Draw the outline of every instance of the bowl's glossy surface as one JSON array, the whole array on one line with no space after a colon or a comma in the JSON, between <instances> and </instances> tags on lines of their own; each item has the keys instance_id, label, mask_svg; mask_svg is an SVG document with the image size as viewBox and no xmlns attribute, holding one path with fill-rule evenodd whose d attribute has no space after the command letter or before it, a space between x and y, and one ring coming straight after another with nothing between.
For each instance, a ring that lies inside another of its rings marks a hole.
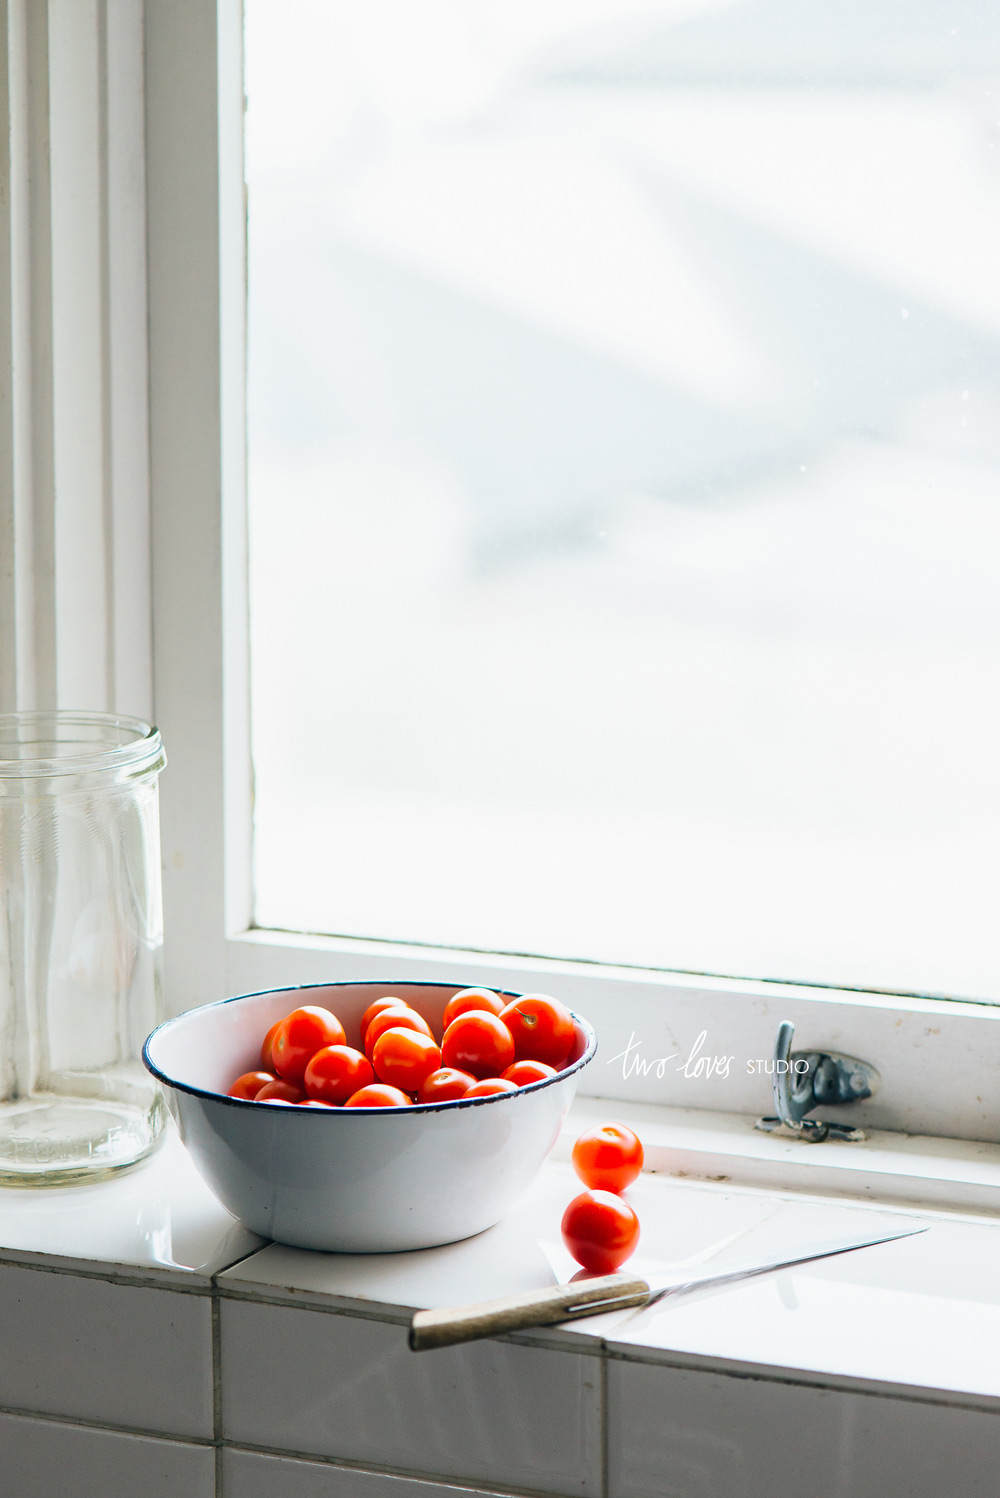
<instances>
[{"instance_id":1,"label":"bowl's glossy surface","mask_svg":"<svg viewBox=\"0 0 1000 1498\"><path fill-rule=\"evenodd\" d=\"M531 1182L556 1139L575 1091L578 1074L596 1051L596 1037L588 1023L577 1016L577 1044L572 1059L556 1077L506 1095L394 1109L314 1109L282 1104L259 1105L229 1098L224 1093L238 1075L259 1065L260 1044L269 1026L299 1005L312 1004L330 1008L346 1027L348 1044L358 1046L360 1017L375 998L395 993L423 1014L439 1037L443 1007L463 985L359 983L288 988L241 996L192 1010L158 1027L147 1040L142 1058L164 1085L169 1106L198 1169L224 1206L253 1231L281 1242L309 1248L350 1252L384 1252L435 1246L468 1237L496 1223Z\"/></svg>"}]
</instances>

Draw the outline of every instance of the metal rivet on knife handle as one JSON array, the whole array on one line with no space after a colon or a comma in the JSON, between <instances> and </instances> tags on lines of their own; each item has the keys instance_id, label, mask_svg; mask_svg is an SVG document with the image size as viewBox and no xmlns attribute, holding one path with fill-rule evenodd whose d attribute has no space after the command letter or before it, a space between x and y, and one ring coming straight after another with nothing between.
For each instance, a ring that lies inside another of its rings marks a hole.
<instances>
[{"instance_id":1,"label":"metal rivet on knife handle","mask_svg":"<svg viewBox=\"0 0 1000 1498\"><path fill-rule=\"evenodd\" d=\"M413 1316L409 1336L409 1347L415 1351L426 1350L540 1325L556 1324L571 1319L644 1304L650 1296L650 1287L646 1280L610 1275L470 1305L418 1312Z\"/></svg>"}]
</instances>

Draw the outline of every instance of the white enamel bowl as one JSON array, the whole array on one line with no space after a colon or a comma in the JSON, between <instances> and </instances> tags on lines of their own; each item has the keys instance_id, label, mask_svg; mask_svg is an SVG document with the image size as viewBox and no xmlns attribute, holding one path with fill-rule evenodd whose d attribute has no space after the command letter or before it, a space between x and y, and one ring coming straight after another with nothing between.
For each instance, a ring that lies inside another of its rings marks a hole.
<instances>
[{"instance_id":1,"label":"white enamel bowl","mask_svg":"<svg viewBox=\"0 0 1000 1498\"><path fill-rule=\"evenodd\" d=\"M165 1087L168 1104L196 1166L222 1204L247 1227L265 1237L306 1248L350 1252L383 1252L431 1247L469 1237L497 1223L529 1185L555 1142L573 1097L579 1073L596 1052L593 1028L576 1015L577 1043L571 1060L555 1078L491 1097L393 1109L318 1109L238 1101L224 1094L238 1075L259 1067L260 1044L269 1026L299 1005L319 1005L332 1010L346 1027L348 1044L360 1045L359 1019L374 998L394 993L421 1012L439 1037L444 1006L463 985L364 983L287 988L242 996L192 1010L154 1029L143 1050L144 1063Z\"/></svg>"}]
</instances>

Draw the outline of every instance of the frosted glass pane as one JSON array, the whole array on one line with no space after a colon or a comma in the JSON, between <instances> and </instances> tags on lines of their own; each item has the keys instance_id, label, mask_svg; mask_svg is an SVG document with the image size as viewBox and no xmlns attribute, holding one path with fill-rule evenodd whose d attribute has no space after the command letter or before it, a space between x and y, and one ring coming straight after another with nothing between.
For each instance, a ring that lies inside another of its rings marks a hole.
<instances>
[{"instance_id":1,"label":"frosted glass pane","mask_svg":"<svg viewBox=\"0 0 1000 1498\"><path fill-rule=\"evenodd\" d=\"M286 0L249 0L250 424L257 923L265 926L635 964L1000 998L997 849L1000 844L1000 7L970 0L787 0L630 4L615 0Z\"/></svg>"}]
</instances>

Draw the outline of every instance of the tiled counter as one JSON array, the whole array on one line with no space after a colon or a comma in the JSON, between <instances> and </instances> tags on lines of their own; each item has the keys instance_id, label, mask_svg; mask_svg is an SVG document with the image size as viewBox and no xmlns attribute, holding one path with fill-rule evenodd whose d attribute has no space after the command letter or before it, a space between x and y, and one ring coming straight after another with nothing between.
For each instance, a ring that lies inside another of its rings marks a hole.
<instances>
[{"instance_id":1,"label":"tiled counter","mask_svg":"<svg viewBox=\"0 0 1000 1498\"><path fill-rule=\"evenodd\" d=\"M217 1206L173 1136L156 1158L116 1180L74 1190L0 1192L0 1495L4 1498L274 1498L441 1498L462 1493L574 1495L579 1498L994 1498L1000 1490L1000 1225L985 1219L822 1201L756 1190L645 1176L630 1192L644 1226L637 1272L670 1260L725 1262L820 1237L926 1220L928 1233L630 1313L415 1356L404 1333L412 1308L480 1299L550 1283L570 1267L558 1242L558 1218L577 1185L567 1165L553 1162L514 1215L468 1243L414 1254L339 1257L262 1244Z\"/></svg>"}]
</instances>

